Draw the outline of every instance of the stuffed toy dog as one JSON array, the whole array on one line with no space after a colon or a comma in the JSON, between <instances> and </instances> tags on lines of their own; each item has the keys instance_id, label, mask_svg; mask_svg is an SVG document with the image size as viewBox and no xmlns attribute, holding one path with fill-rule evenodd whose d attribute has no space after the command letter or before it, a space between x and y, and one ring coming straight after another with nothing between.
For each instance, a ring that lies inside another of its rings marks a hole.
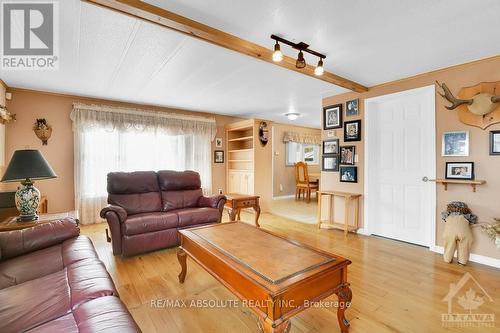
<instances>
[{"instance_id":1,"label":"stuffed toy dog","mask_svg":"<svg viewBox=\"0 0 500 333\"><path fill-rule=\"evenodd\" d=\"M442 219L446 222L443 237L445 242L444 251L444 261L450 263L452 262L455 251L457 249L457 255L458 263L465 266L469 258L471 245L473 241L473 237L470 224L475 224L477 221L477 216L473 214L465 203L456 201L448 204L446 212L442 212Z\"/></svg>"}]
</instances>

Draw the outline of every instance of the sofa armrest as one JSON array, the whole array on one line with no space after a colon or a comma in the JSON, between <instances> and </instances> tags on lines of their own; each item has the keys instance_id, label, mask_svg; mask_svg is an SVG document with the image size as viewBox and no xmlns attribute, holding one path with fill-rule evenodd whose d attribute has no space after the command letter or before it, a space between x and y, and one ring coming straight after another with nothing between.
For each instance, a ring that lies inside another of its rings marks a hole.
<instances>
[{"instance_id":1,"label":"sofa armrest","mask_svg":"<svg viewBox=\"0 0 500 333\"><path fill-rule=\"evenodd\" d=\"M108 205L101 210L100 214L101 218L106 219L107 219L107 215L109 212L114 213L116 214L119 220L119 221L123 223L127 218L128 215L126 210L123 208L119 206L113 205Z\"/></svg>"},{"instance_id":2,"label":"sofa armrest","mask_svg":"<svg viewBox=\"0 0 500 333\"><path fill-rule=\"evenodd\" d=\"M67 218L59 220L54 220L49 222L41 223L29 228L19 230L0 232L0 250L1 256L0 260L8 259L55 245L64 242L64 241L78 236L80 232L78 225L75 219L71 218Z\"/></svg>"},{"instance_id":3,"label":"sofa armrest","mask_svg":"<svg viewBox=\"0 0 500 333\"><path fill-rule=\"evenodd\" d=\"M226 201L226 197L223 195L214 195L216 196L207 197L203 196L199 198L198 203L198 207L202 207L217 208L219 209L223 207Z\"/></svg>"}]
</instances>

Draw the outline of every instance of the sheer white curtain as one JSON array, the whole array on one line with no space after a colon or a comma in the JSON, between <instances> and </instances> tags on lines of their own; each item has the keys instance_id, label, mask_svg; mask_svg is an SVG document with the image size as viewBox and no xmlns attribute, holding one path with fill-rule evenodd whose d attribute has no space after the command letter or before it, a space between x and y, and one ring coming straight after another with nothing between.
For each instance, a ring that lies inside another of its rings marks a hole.
<instances>
[{"instance_id":1,"label":"sheer white curtain","mask_svg":"<svg viewBox=\"0 0 500 333\"><path fill-rule=\"evenodd\" d=\"M200 173L204 193L211 193L211 141L215 138L216 128L215 120L211 118L194 117L132 109L115 108L75 103L71 115L74 133L75 205L79 211L81 222L87 224L100 222L99 210L106 205L106 174L113 171L172 170L193 170Z\"/></svg>"}]
</instances>

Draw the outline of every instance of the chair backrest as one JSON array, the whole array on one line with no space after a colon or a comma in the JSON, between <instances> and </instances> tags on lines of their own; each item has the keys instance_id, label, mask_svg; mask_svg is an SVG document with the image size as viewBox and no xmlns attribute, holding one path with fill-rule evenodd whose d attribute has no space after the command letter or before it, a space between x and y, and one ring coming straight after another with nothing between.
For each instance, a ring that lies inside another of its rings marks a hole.
<instances>
[{"instance_id":1,"label":"chair backrest","mask_svg":"<svg viewBox=\"0 0 500 333\"><path fill-rule=\"evenodd\" d=\"M309 180L308 169L307 163L301 161L296 163L295 164L295 168L296 174L295 178L296 180L296 184L303 184L307 185L309 184Z\"/></svg>"},{"instance_id":2,"label":"chair backrest","mask_svg":"<svg viewBox=\"0 0 500 333\"><path fill-rule=\"evenodd\" d=\"M162 211L168 211L178 209L196 207L200 198L202 195L201 182L200 175L194 171L177 171L166 170L162 171L158 171L158 177L162 200Z\"/></svg>"}]
</instances>

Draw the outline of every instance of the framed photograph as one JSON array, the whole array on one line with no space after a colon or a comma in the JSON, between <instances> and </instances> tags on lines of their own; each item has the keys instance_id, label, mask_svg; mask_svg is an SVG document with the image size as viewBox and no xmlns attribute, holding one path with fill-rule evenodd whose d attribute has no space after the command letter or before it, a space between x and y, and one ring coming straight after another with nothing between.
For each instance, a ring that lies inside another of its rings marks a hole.
<instances>
[{"instance_id":1,"label":"framed photograph","mask_svg":"<svg viewBox=\"0 0 500 333\"><path fill-rule=\"evenodd\" d=\"M346 115L347 117L356 116L359 114L359 99L355 99L346 102Z\"/></svg>"},{"instance_id":2,"label":"framed photograph","mask_svg":"<svg viewBox=\"0 0 500 333\"><path fill-rule=\"evenodd\" d=\"M221 138L215 138L215 147L218 148L222 148L223 146L223 139Z\"/></svg>"},{"instance_id":3,"label":"framed photograph","mask_svg":"<svg viewBox=\"0 0 500 333\"><path fill-rule=\"evenodd\" d=\"M341 146L340 149L340 164L349 165L355 165L355 146Z\"/></svg>"},{"instance_id":4,"label":"framed photograph","mask_svg":"<svg viewBox=\"0 0 500 333\"><path fill-rule=\"evenodd\" d=\"M490 155L500 155L500 130L495 130L497 131L490 131Z\"/></svg>"},{"instance_id":5,"label":"framed photograph","mask_svg":"<svg viewBox=\"0 0 500 333\"><path fill-rule=\"evenodd\" d=\"M446 162L446 166L445 177L447 179L470 180L474 179L474 162Z\"/></svg>"},{"instance_id":6,"label":"framed photograph","mask_svg":"<svg viewBox=\"0 0 500 333\"><path fill-rule=\"evenodd\" d=\"M442 138L442 156L446 157L459 156L469 156L469 131L455 131L453 132L447 132L443 133Z\"/></svg>"},{"instance_id":7,"label":"framed photograph","mask_svg":"<svg viewBox=\"0 0 500 333\"><path fill-rule=\"evenodd\" d=\"M346 167L340 167L340 182L358 183L357 182L357 167L350 166Z\"/></svg>"},{"instance_id":8,"label":"framed photograph","mask_svg":"<svg viewBox=\"0 0 500 333\"><path fill-rule=\"evenodd\" d=\"M338 104L336 105L325 107L323 109L323 118L324 130L334 129L338 128L342 128L342 104Z\"/></svg>"},{"instance_id":9,"label":"framed photograph","mask_svg":"<svg viewBox=\"0 0 500 333\"><path fill-rule=\"evenodd\" d=\"M361 139L361 120L356 120L354 121L349 121L344 123L344 140L345 142L354 141L360 141Z\"/></svg>"},{"instance_id":10,"label":"framed photograph","mask_svg":"<svg viewBox=\"0 0 500 333\"><path fill-rule=\"evenodd\" d=\"M220 150L215 150L214 153L214 163L224 163L224 151Z\"/></svg>"},{"instance_id":11,"label":"framed photograph","mask_svg":"<svg viewBox=\"0 0 500 333\"><path fill-rule=\"evenodd\" d=\"M323 155L332 154L338 154L339 152L339 139L334 139L330 140L327 140L323 141Z\"/></svg>"},{"instance_id":12,"label":"framed photograph","mask_svg":"<svg viewBox=\"0 0 500 333\"><path fill-rule=\"evenodd\" d=\"M333 155L329 156L323 156L322 159L322 171L338 172L339 170L339 156L337 155Z\"/></svg>"}]
</instances>

